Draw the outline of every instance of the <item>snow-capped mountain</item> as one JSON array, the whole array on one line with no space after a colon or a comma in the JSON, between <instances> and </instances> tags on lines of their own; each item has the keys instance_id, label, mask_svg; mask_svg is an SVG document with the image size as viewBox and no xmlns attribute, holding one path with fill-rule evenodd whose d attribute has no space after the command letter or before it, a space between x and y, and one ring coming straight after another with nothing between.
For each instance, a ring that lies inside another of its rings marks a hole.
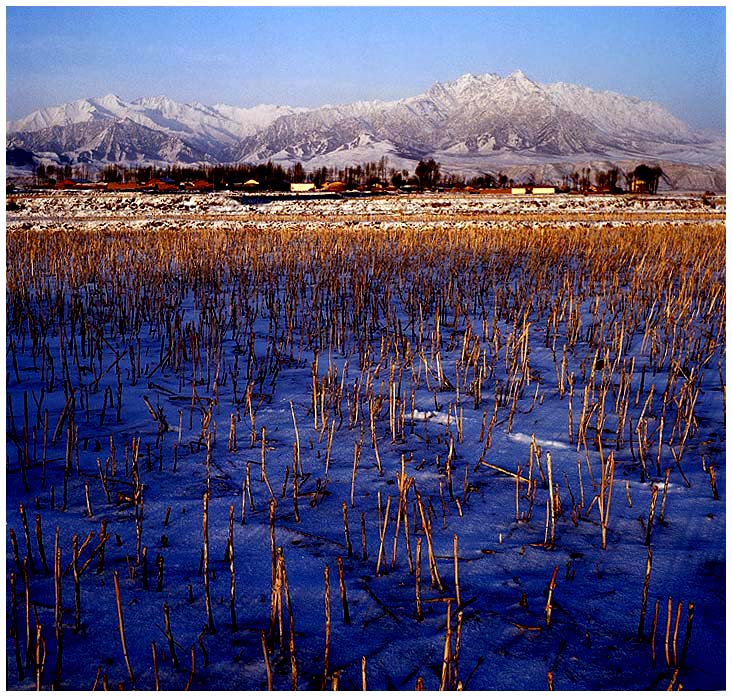
<instances>
[{"instance_id":1,"label":"snow-capped mountain","mask_svg":"<svg viewBox=\"0 0 732 697\"><path fill-rule=\"evenodd\" d=\"M190 162L189 155L194 152L204 160L217 161L225 147L235 144L243 137L256 133L281 116L297 113L295 108L270 105L242 108L223 105L208 106L200 103L182 104L163 96L144 97L128 103L113 94L98 98L80 100L67 104L37 111L21 119L7 123L7 130L15 143L25 142L24 148L41 144L46 137L50 141L65 140L70 150L59 151L55 146L40 148L68 156L73 160L76 154L95 149L94 141L99 135L99 123L108 128L114 123L114 132L124 140L139 140L142 131L137 126L153 131L146 136L151 145L160 143L161 153L152 152L152 160L163 161L178 151L177 140L182 140L183 160L174 157L173 161ZM109 151L114 161L115 152L129 152L125 147L110 147ZM59 134L58 129L68 129L67 133ZM138 158L123 157L121 161Z\"/></svg>"},{"instance_id":2,"label":"snow-capped mountain","mask_svg":"<svg viewBox=\"0 0 732 697\"><path fill-rule=\"evenodd\" d=\"M151 128L127 119L103 119L61 126L52 126L35 131L10 134L7 139L7 147L28 150L43 158L74 163L121 163L170 162L187 163L215 161L206 150L200 148L180 137Z\"/></svg>"},{"instance_id":3,"label":"snow-capped mountain","mask_svg":"<svg viewBox=\"0 0 732 697\"><path fill-rule=\"evenodd\" d=\"M299 161L310 166L353 164L386 156L398 167L427 156L439 160L447 170L487 171L498 166L593 160L614 161L644 158L720 166L724 161L724 142L702 137L658 104L611 92L599 92L585 87L561 83L541 85L518 70L508 76L467 74L451 82L436 83L422 94L390 102L371 101L309 109L264 105L246 109L224 105L182 104L165 97L145 97L128 103L112 95L44 109L7 124L7 146L44 154L70 162L263 162L269 160L290 164Z\"/></svg>"},{"instance_id":4,"label":"snow-capped mountain","mask_svg":"<svg viewBox=\"0 0 732 697\"><path fill-rule=\"evenodd\" d=\"M439 157L443 153L478 156L506 153L557 157L583 155L606 157L621 153L638 154L659 144L696 144L703 140L683 123L657 104L608 92L596 92L586 88L563 84L541 86L518 71L504 78L491 74L479 76L467 74L450 83L437 83L423 94L389 103L359 103L338 107L326 107L279 119L254 135L244 138L232 152L234 160L249 160L298 158L307 160L333 151L361 137L369 137L376 143L389 143L396 152L412 157L427 155Z\"/></svg>"}]
</instances>

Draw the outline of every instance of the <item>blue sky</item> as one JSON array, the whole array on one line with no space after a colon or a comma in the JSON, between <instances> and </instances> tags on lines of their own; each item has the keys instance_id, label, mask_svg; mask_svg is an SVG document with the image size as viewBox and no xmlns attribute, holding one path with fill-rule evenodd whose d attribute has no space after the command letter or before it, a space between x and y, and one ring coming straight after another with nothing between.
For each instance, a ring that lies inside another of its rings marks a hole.
<instances>
[{"instance_id":1,"label":"blue sky","mask_svg":"<svg viewBox=\"0 0 732 697\"><path fill-rule=\"evenodd\" d=\"M134 7L97 8L87 7L10 7L6 8L7 117L17 118L39 108L77 99L113 93L124 99L163 94L176 100L251 106L261 103L307 106L375 99L394 99L420 93L436 81L449 81L467 72L507 74L519 68L537 82L565 81L657 101L694 127L722 132L725 118L725 7L437 7Z\"/></svg>"}]
</instances>

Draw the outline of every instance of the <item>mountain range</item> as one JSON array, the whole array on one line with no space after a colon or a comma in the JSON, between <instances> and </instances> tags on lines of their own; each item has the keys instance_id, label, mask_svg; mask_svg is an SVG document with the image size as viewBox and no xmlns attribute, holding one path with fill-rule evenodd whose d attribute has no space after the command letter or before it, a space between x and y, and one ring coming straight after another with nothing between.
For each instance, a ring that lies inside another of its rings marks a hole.
<instances>
[{"instance_id":1,"label":"mountain range","mask_svg":"<svg viewBox=\"0 0 732 697\"><path fill-rule=\"evenodd\" d=\"M439 161L445 171L461 171L465 174L540 168L543 177L558 176L574 167L645 161L674 164L684 183L710 189L724 180L725 143L722 137L710 137L695 131L655 102L565 83L539 84L518 70L507 76L466 74L452 82L436 83L422 94L393 101L366 101L308 109L269 105L242 108L224 105L182 104L165 97L144 97L128 103L114 95L78 101L40 110L7 124L6 149L30 152L36 161L90 165L156 163L276 162L287 166L299 161L307 168L353 165L386 157L391 167L412 169L418 160L431 157Z\"/></svg>"}]
</instances>

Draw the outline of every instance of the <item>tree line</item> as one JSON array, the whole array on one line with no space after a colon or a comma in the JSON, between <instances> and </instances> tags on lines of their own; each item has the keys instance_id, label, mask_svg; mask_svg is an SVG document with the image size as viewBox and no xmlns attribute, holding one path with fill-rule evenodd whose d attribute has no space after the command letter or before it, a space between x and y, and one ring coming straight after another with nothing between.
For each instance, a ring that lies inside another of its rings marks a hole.
<instances>
[{"instance_id":1,"label":"tree line","mask_svg":"<svg viewBox=\"0 0 732 697\"><path fill-rule=\"evenodd\" d=\"M38 165L34 171L36 182L43 184L71 178L113 183L131 182L142 184L158 178L179 185L187 181L204 180L217 189L236 188L251 180L257 181L259 189L275 191L288 191L291 183L313 182L318 189L329 182L340 181L347 189L383 187L409 188L415 190L433 190L439 188L505 189L516 186L540 186L531 173L517 181L503 173L484 173L468 178L458 173L443 173L439 162L432 158L419 161L412 172L405 168L389 167L387 157L351 166L324 166L307 171L299 161L287 168L271 162L264 164L168 165L164 166L144 165L128 167L113 163L104 166L93 175L88 165ZM617 193L623 192L623 180L628 191L655 193L664 174L660 167L642 164L626 174L616 167L605 170L595 170L585 167L563 176L559 190L586 192L592 189Z\"/></svg>"}]
</instances>

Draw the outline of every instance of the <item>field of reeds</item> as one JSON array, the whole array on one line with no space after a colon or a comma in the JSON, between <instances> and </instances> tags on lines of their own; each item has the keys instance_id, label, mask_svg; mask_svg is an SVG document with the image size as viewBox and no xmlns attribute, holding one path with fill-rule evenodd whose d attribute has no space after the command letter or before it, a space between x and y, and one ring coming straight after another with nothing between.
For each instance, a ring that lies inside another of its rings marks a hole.
<instances>
[{"instance_id":1,"label":"field of reeds","mask_svg":"<svg viewBox=\"0 0 732 697\"><path fill-rule=\"evenodd\" d=\"M725 684L725 236L723 213L696 205L567 210L470 213L471 199L435 198L450 205L395 212L382 200L379 216L337 209L338 204L209 210L189 218L156 220L155 211L80 217L57 196L53 207L8 220L6 278L6 670L9 689L682 689L722 689Z\"/></svg>"}]
</instances>

